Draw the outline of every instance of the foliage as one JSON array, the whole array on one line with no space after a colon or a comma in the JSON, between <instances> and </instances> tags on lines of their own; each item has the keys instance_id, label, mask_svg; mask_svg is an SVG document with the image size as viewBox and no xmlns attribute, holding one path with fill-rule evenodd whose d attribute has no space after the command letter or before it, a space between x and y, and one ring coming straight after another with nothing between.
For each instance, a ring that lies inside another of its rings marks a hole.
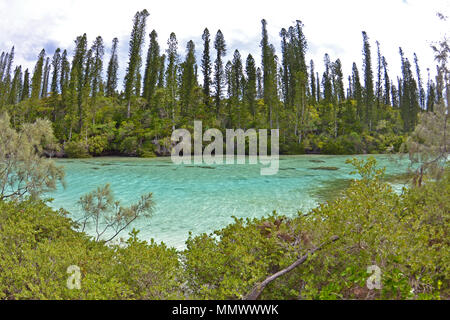
<instances>
[{"instance_id":1,"label":"foliage","mask_svg":"<svg viewBox=\"0 0 450 320\"><path fill-rule=\"evenodd\" d=\"M92 241L85 234L74 231L74 224L62 211L56 212L47 207L45 203L28 201L22 202L0 202L0 299L10 300L25 299L84 299L88 300L135 299L183 299L183 294L180 289L181 267L176 250L152 242L148 243L137 240L137 232L133 232L124 244L105 246L104 243ZM66 270L74 264L81 269L81 290L68 290L67 280L70 275Z\"/></svg>"},{"instance_id":2,"label":"foliage","mask_svg":"<svg viewBox=\"0 0 450 320\"><path fill-rule=\"evenodd\" d=\"M122 207L119 201L114 201L113 194L109 184L98 188L90 193L85 195L80 198L79 203L83 212L82 218L77 221L80 225L83 233L91 223L91 228L96 235L96 241L106 237L106 242L110 242L120 234L124 230L137 220L144 218L149 218L152 216L154 203L153 202L151 193L142 196L139 202L128 207Z\"/></svg>"},{"instance_id":3,"label":"foliage","mask_svg":"<svg viewBox=\"0 0 450 320\"><path fill-rule=\"evenodd\" d=\"M88 149L86 144L82 141L69 141L71 142L67 142L64 146L64 150L66 154L69 158L88 158L91 156L90 155L87 150Z\"/></svg>"},{"instance_id":4,"label":"foliage","mask_svg":"<svg viewBox=\"0 0 450 320\"><path fill-rule=\"evenodd\" d=\"M10 117L5 112L0 117L0 200L11 199L21 199L28 196L33 198L37 198L42 194L56 188L57 183L63 181L64 173L60 167L55 166L51 160L42 158L44 148L51 149L55 148L53 132L50 122L46 120L38 120L32 124L24 124L18 131L10 127Z\"/></svg>"}]
</instances>

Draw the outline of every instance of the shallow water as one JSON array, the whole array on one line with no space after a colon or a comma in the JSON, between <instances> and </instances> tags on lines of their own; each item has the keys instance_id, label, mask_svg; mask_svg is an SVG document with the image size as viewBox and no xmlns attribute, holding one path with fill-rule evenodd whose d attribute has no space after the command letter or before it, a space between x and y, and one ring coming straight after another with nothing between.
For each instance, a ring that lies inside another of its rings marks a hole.
<instances>
[{"instance_id":1,"label":"shallow water","mask_svg":"<svg viewBox=\"0 0 450 320\"><path fill-rule=\"evenodd\" d=\"M109 182L116 198L126 205L137 201L141 194L152 192L156 203L154 214L152 218L140 221L133 226L141 231L139 235L141 239L148 240L152 238L159 242L163 241L170 246L182 249L190 231L195 235L220 229L233 221L232 216L247 218L255 218L269 215L275 210L280 214L291 216L300 211L306 211L337 195L351 178L352 166L344 163L350 156L286 156L280 158L280 170L276 176L260 176L260 165L224 165L180 166L172 164L170 158L146 159L120 158L99 158L84 160L58 160L57 164L65 166L67 189L60 188L47 196L55 199L51 205L55 208L63 208L69 211L75 220L80 214L80 209L77 204L79 197ZM388 175L395 175L406 173L408 165L407 161L397 162L390 161L388 156L376 156L379 166L386 167ZM126 237L129 230L120 236ZM357 156L364 159L368 156Z\"/></svg>"}]
</instances>

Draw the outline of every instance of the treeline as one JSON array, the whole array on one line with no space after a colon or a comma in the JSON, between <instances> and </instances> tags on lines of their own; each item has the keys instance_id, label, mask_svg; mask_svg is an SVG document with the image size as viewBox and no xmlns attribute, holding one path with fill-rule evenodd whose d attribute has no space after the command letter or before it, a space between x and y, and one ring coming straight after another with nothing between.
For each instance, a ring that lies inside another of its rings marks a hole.
<instances>
[{"instance_id":1,"label":"treeline","mask_svg":"<svg viewBox=\"0 0 450 320\"><path fill-rule=\"evenodd\" d=\"M200 63L196 62L196 48L193 40L187 43L185 55L180 55L176 33L171 33L166 51L162 52L155 29L150 33L148 52L143 54L149 12L144 10L135 14L129 45L129 58L123 83L123 90L119 90L118 38L113 39L109 62L105 58L104 39L100 35L90 44L86 34L76 37L73 57L59 47L50 58L44 48L40 53L33 71L18 66L14 68L14 48L0 55L0 107L11 114L14 127L41 117L52 120L56 136L63 146L64 154L75 157L113 153L143 156L166 154L170 148L170 137L174 128L192 128L194 119L203 121L205 127L225 128L280 128L281 152L286 154L312 152L340 154L385 152L390 149L398 149L406 135L416 127L419 112L433 111L434 104L443 97L444 83L443 71L438 68L436 80L431 79L429 74L425 85L416 54L412 63L400 49L403 75L395 80L390 77L387 60L381 53L380 43L376 41L377 61L372 62L372 48L367 34L363 32L363 63L361 71L355 62L350 75L346 80L340 59L334 60L326 53L324 59L325 71L321 77L315 70L315 61L306 62L308 45L301 20L280 31L281 52L278 56L268 36L266 21L262 19L261 66L257 66L253 56L242 57L239 50L235 50L231 61L225 61L227 45L223 34L219 29L214 38L207 28L203 34L203 51ZM203 82L198 82L201 71Z\"/></svg>"}]
</instances>

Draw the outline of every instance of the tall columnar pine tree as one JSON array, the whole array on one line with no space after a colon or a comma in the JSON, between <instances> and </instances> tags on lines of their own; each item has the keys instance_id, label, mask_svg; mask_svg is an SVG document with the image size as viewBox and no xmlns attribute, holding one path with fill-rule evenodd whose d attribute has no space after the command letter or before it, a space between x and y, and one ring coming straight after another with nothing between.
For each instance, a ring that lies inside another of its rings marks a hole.
<instances>
[{"instance_id":1,"label":"tall columnar pine tree","mask_svg":"<svg viewBox=\"0 0 450 320\"><path fill-rule=\"evenodd\" d=\"M241 104L241 100L243 93L243 86L244 82L243 75L243 65L240 53L238 50L235 50L233 57L231 75L231 94L230 98L232 107L229 115L230 123L231 128L235 124L233 120L233 115L235 115L237 119L237 127L240 128L241 126L242 111Z\"/></svg>"},{"instance_id":2,"label":"tall columnar pine tree","mask_svg":"<svg viewBox=\"0 0 450 320\"><path fill-rule=\"evenodd\" d=\"M353 63L352 72L352 89L353 99L356 101L357 113L359 120L363 120L364 115L363 108L363 89L362 87L359 72L356 63Z\"/></svg>"},{"instance_id":3,"label":"tall columnar pine tree","mask_svg":"<svg viewBox=\"0 0 450 320\"><path fill-rule=\"evenodd\" d=\"M69 141L72 137L72 129L73 131L77 118L78 122L77 128L79 134L80 133L83 125L83 98L85 93L84 89L85 85L85 69L87 57L87 36L85 34L76 38L75 45L75 52L70 73L68 98L69 110L68 109L69 116L67 119L69 122Z\"/></svg>"},{"instance_id":4,"label":"tall columnar pine tree","mask_svg":"<svg viewBox=\"0 0 450 320\"><path fill-rule=\"evenodd\" d=\"M166 59L166 55L164 54L162 54L160 58L160 66L158 74L158 84L157 86L159 89L164 88L165 74Z\"/></svg>"},{"instance_id":5,"label":"tall columnar pine tree","mask_svg":"<svg viewBox=\"0 0 450 320\"><path fill-rule=\"evenodd\" d=\"M114 38L112 43L111 56L108 64L107 73L107 78L106 82L105 95L108 97L112 97L116 95L116 92L118 84L118 70L119 66L118 57L118 52L117 54L119 40L117 39L119 38Z\"/></svg>"},{"instance_id":6,"label":"tall columnar pine tree","mask_svg":"<svg viewBox=\"0 0 450 320\"><path fill-rule=\"evenodd\" d=\"M93 55L92 59L91 74L91 87L92 105L95 105L97 96L99 92L103 91L103 79L102 75L103 69L104 45L102 37L98 36L94 42L91 50Z\"/></svg>"},{"instance_id":7,"label":"tall columnar pine tree","mask_svg":"<svg viewBox=\"0 0 450 320\"><path fill-rule=\"evenodd\" d=\"M423 87L423 82L419 65L418 59L416 53L414 53L414 61L416 69L417 82L418 86L419 104L422 110L426 109L425 108L425 91Z\"/></svg>"},{"instance_id":8,"label":"tall columnar pine tree","mask_svg":"<svg viewBox=\"0 0 450 320\"><path fill-rule=\"evenodd\" d=\"M233 66L231 61L228 61L225 66L225 81L227 92L226 98L227 97L228 98L226 101L226 105L225 112L226 118L224 126L227 128L232 128L232 122L231 118L232 114L232 107L233 109L232 102L232 78Z\"/></svg>"},{"instance_id":9,"label":"tall columnar pine tree","mask_svg":"<svg viewBox=\"0 0 450 320\"><path fill-rule=\"evenodd\" d=\"M377 118L374 120L376 121L380 120L378 118L381 107L381 105L383 101L383 96L382 71L382 57L380 49L380 44L377 40L376 42L377 48L377 78L375 90L376 100L376 107L378 111Z\"/></svg>"},{"instance_id":10,"label":"tall columnar pine tree","mask_svg":"<svg viewBox=\"0 0 450 320\"><path fill-rule=\"evenodd\" d=\"M364 30L362 33L363 37L363 58L364 80L364 103L365 107L364 114L364 122L367 128L371 131L375 121L377 112L374 105L374 92L373 75L371 53L371 48L367 34Z\"/></svg>"},{"instance_id":11,"label":"tall columnar pine tree","mask_svg":"<svg viewBox=\"0 0 450 320\"><path fill-rule=\"evenodd\" d=\"M288 31L283 27L280 33L281 40L282 60L282 97L286 109L289 105L289 95L290 91L289 82L290 79L289 74L289 70L290 66L289 62L289 56L288 35Z\"/></svg>"},{"instance_id":12,"label":"tall columnar pine tree","mask_svg":"<svg viewBox=\"0 0 450 320\"><path fill-rule=\"evenodd\" d=\"M168 42L168 48L166 52L167 54L168 64L166 72L166 86L168 93L168 105L167 112L169 113L172 120L172 126L174 131L175 127L175 123L177 111L178 84L178 78L177 80L178 70L178 42L175 33L171 32Z\"/></svg>"},{"instance_id":13,"label":"tall columnar pine tree","mask_svg":"<svg viewBox=\"0 0 450 320\"><path fill-rule=\"evenodd\" d=\"M311 58L310 65L310 88L311 92L310 99L310 103L314 105L317 101L317 94L316 79L314 67L314 62Z\"/></svg>"},{"instance_id":14,"label":"tall columnar pine tree","mask_svg":"<svg viewBox=\"0 0 450 320\"><path fill-rule=\"evenodd\" d=\"M37 62L35 66L31 84L32 88L31 94L31 98L33 101L39 99L41 91L43 74L44 61L45 57L45 50L43 49L39 54Z\"/></svg>"},{"instance_id":15,"label":"tall columnar pine tree","mask_svg":"<svg viewBox=\"0 0 450 320\"><path fill-rule=\"evenodd\" d=\"M393 82L392 80L391 83L391 101L392 99L391 105L395 108L399 108L399 91Z\"/></svg>"},{"instance_id":16,"label":"tall columnar pine tree","mask_svg":"<svg viewBox=\"0 0 450 320\"><path fill-rule=\"evenodd\" d=\"M329 104L333 103L333 96L332 75L332 67L329 55L326 53L324 57L324 62L325 70L322 79L322 83L324 94L324 100L325 104Z\"/></svg>"},{"instance_id":17,"label":"tall columnar pine tree","mask_svg":"<svg viewBox=\"0 0 450 320\"><path fill-rule=\"evenodd\" d=\"M14 73L13 79L11 84L11 88L9 94L9 96L7 100L7 104L9 105L13 105L17 104L20 100L22 87L22 76L23 76L22 72L22 68L23 67L19 66L15 68Z\"/></svg>"},{"instance_id":18,"label":"tall columnar pine tree","mask_svg":"<svg viewBox=\"0 0 450 320\"><path fill-rule=\"evenodd\" d=\"M223 94L223 88L225 80L224 68L223 63L223 58L226 54L226 45L223 33L219 29L215 38L214 46L216 50L217 54L214 66L214 80L213 82L215 90L214 100L215 102L216 114L220 114L221 101Z\"/></svg>"},{"instance_id":19,"label":"tall columnar pine tree","mask_svg":"<svg viewBox=\"0 0 450 320\"><path fill-rule=\"evenodd\" d=\"M53 56L52 63L52 73L51 88L50 86L52 100L55 102L57 98L59 91L59 79L61 72L61 67L62 61L61 56L61 52L60 48L57 48Z\"/></svg>"},{"instance_id":20,"label":"tall columnar pine tree","mask_svg":"<svg viewBox=\"0 0 450 320\"><path fill-rule=\"evenodd\" d=\"M50 63L50 59L48 56L45 61L45 63L43 75L43 80L42 87L41 98L46 98L48 94L48 90L50 71L51 66Z\"/></svg>"},{"instance_id":21,"label":"tall columnar pine tree","mask_svg":"<svg viewBox=\"0 0 450 320\"><path fill-rule=\"evenodd\" d=\"M144 81L143 96L147 101L147 102L151 107L153 98L154 97L157 85L160 67L161 60L160 55L160 47L157 39L158 37L157 33L154 29L150 35L150 43L148 51L147 58L146 66L144 76Z\"/></svg>"},{"instance_id":22,"label":"tall columnar pine tree","mask_svg":"<svg viewBox=\"0 0 450 320\"><path fill-rule=\"evenodd\" d=\"M338 119L340 115L340 105L345 101L345 95L343 79L342 65L340 59L337 59L332 65L332 79L334 95L333 100L334 100L333 104L334 136L337 139L338 131Z\"/></svg>"},{"instance_id":23,"label":"tall columnar pine tree","mask_svg":"<svg viewBox=\"0 0 450 320\"><path fill-rule=\"evenodd\" d=\"M198 85L196 76L195 71L196 67L195 46L194 42L192 40L187 43L186 54L186 58L182 66L181 86L180 91L181 113L182 116L192 115L195 114L195 110L192 110L196 107L194 102L194 97L195 89Z\"/></svg>"},{"instance_id":24,"label":"tall columnar pine tree","mask_svg":"<svg viewBox=\"0 0 450 320\"><path fill-rule=\"evenodd\" d=\"M246 105L250 114L252 115L254 122L256 118L256 110L257 88L257 82L256 65L253 56L249 54L246 61L246 66L245 71L246 75L245 92L245 97Z\"/></svg>"},{"instance_id":25,"label":"tall columnar pine tree","mask_svg":"<svg viewBox=\"0 0 450 320\"><path fill-rule=\"evenodd\" d=\"M63 106L66 106L68 97L69 84L70 78L70 63L68 60L67 54L67 50L64 50L61 57L61 67L60 71L59 84L61 92L61 101Z\"/></svg>"},{"instance_id":26,"label":"tall columnar pine tree","mask_svg":"<svg viewBox=\"0 0 450 320\"><path fill-rule=\"evenodd\" d=\"M269 44L268 34L267 29L267 23L265 19L261 20L262 26L262 38L260 46L262 50L262 61L263 83L263 96L264 102L267 108L267 121L270 127L273 128L274 113L278 113L276 109L278 102L278 97L277 74L278 70L276 60L275 50L273 46Z\"/></svg>"},{"instance_id":27,"label":"tall columnar pine tree","mask_svg":"<svg viewBox=\"0 0 450 320\"><path fill-rule=\"evenodd\" d=\"M321 83L320 79L319 74L320 73L316 72L316 82L317 98L317 102L319 103L321 101L322 97L321 88L320 83Z\"/></svg>"},{"instance_id":28,"label":"tall columnar pine tree","mask_svg":"<svg viewBox=\"0 0 450 320\"><path fill-rule=\"evenodd\" d=\"M21 101L27 100L30 96L30 74L28 69L26 69L24 74L23 89L22 87Z\"/></svg>"},{"instance_id":29,"label":"tall columnar pine tree","mask_svg":"<svg viewBox=\"0 0 450 320\"><path fill-rule=\"evenodd\" d=\"M402 65L402 77L400 95L400 104L401 114L403 119L404 125L404 130L407 132L413 131L417 123L418 117L418 113L420 109L419 102L419 98L417 84L413 76L411 69L411 65L408 59L404 57L402 49L400 48L400 53Z\"/></svg>"},{"instance_id":30,"label":"tall columnar pine tree","mask_svg":"<svg viewBox=\"0 0 450 320\"><path fill-rule=\"evenodd\" d=\"M53 106L53 121L55 122L57 119L57 112L59 103L58 102L58 93L59 81L59 77L61 73L61 53L60 55L61 50L57 47L53 56L52 63L52 71L53 69L51 84L51 102Z\"/></svg>"},{"instance_id":31,"label":"tall columnar pine tree","mask_svg":"<svg viewBox=\"0 0 450 320\"><path fill-rule=\"evenodd\" d=\"M15 53L15 47L12 47L11 51L5 55L3 61L0 74L0 106L6 103L10 94L12 78L11 72L12 73L13 64Z\"/></svg>"},{"instance_id":32,"label":"tall columnar pine tree","mask_svg":"<svg viewBox=\"0 0 450 320\"><path fill-rule=\"evenodd\" d=\"M202 57L201 66L203 77L203 91L205 98L205 105L210 108L211 86L212 66L210 48L211 36L209 30L206 28L203 33L202 38L204 44L203 49L203 53Z\"/></svg>"},{"instance_id":33,"label":"tall columnar pine tree","mask_svg":"<svg viewBox=\"0 0 450 320\"><path fill-rule=\"evenodd\" d=\"M140 95L140 70L142 62L141 51L144 40L146 21L149 15L148 10L144 10L136 13L133 22L133 28L132 30L129 48L129 60L124 81L124 89L125 99L127 103L127 117L131 118L131 97Z\"/></svg>"},{"instance_id":34,"label":"tall columnar pine tree","mask_svg":"<svg viewBox=\"0 0 450 320\"><path fill-rule=\"evenodd\" d=\"M263 99L263 85L262 72L260 67L258 67L256 72L257 78L257 99Z\"/></svg>"},{"instance_id":35,"label":"tall columnar pine tree","mask_svg":"<svg viewBox=\"0 0 450 320\"><path fill-rule=\"evenodd\" d=\"M385 105L390 105L391 103L390 93L391 91L391 83L388 72L388 64L385 57L383 55L382 60L382 64L384 75L384 86L383 97L383 101Z\"/></svg>"},{"instance_id":36,"label":"tall columnar pine tree","mask_svg":"<svg viewBox=\"0 0 450 320\"><path fill-rule=\"evenodd\" d=\"M344 78L342 68L342 64L339 58L333 63L332 67L333 71L333 86L336 98L334 99L338 101L338 103L343 103L345 99L344 80Z\"/></svg>"},{"instance_id":37,"label":"tall columnar pine tree","mask_svg":"<svg viewBox=\"0 0 450 320\"><path fill-rule=\"evenodd\" d=\"M433 112L434 110L434 106L436 99L436 87L435 83L431 80L430 71L430 69L427 69L428 73L427 91L426 110L429 112Z\"/></svg>"}]
</instances>

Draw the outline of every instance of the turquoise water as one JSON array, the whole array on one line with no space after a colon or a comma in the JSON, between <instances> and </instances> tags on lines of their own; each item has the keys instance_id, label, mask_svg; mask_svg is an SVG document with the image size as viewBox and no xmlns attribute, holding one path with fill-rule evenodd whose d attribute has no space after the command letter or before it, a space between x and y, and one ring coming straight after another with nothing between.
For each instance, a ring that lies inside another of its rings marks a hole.
<instances>
[{"instance_id":1,"label":"turquoise water","mask_svg":"<svg viewBox=\"0 0 450 320\"><path fill-rule=\"evenodd\" d=\"M158 242L162 241L171 246L182 249L190 231L194 234L209 233L225 226L233 221L232 216L254 218L266 216L275 210L281 215L295 215L299 210L306 211L326 200L328 194L336 194L342 186L339 182L352 178L350 173L354 168L344 163L350 156L288 156L280 158L280 172L273 176L260 176L260 165L242 165L180 166L172 164L170 158L148 159L118 158L99 158L84 160L58 160L57 164L65 166L67 189L60 188L47 196L55 199L51 205L55 208L63 208L69 211L74 219L80 216L80 209L77 204L78 199L83 195L109 182L116 198L126 205L137 201L141 194L152 192L156 203L154 214L152 218L138 222L134 227L140 230L140 238L146 240L154 239ZM407 162L391 162L388 156L376 156L380 166L386 167L388 174L396 175L407 171ZM319 167L336 167L340 170L311 170ZM126 238L128 231L121 235Z\"/></svg>"}]
</instances>

